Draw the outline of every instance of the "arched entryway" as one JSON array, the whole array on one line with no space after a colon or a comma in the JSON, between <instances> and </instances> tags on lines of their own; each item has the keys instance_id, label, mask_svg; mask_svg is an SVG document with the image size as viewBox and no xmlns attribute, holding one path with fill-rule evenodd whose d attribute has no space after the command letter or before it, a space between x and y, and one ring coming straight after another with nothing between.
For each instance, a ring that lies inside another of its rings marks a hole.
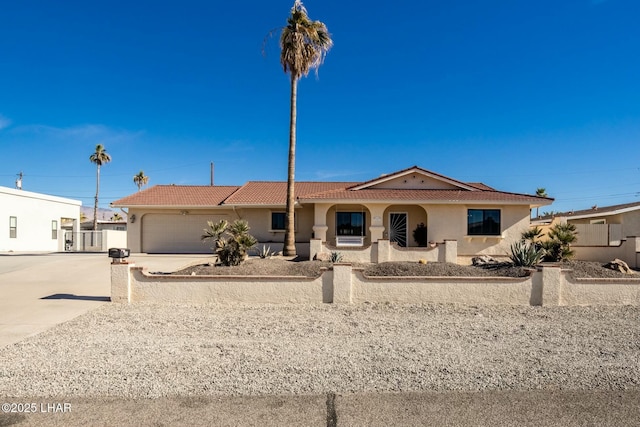
<instances>
[{"instance_id":1,"label":"arched entryway","mask_svg":"<svg viewBox=\"0 0 640 427\"><path fill-rule=\"evenodd\" d=\"M428 216L426 211L421 206L411 205L391 205L385 209L383 220L385 230L384 237L401 247L408 247L419 246L424 243L416 241L413 235L427 232L428 234ZM416 230L421 227L425 227L417 233Z\"/></svg>"}]
</instances>

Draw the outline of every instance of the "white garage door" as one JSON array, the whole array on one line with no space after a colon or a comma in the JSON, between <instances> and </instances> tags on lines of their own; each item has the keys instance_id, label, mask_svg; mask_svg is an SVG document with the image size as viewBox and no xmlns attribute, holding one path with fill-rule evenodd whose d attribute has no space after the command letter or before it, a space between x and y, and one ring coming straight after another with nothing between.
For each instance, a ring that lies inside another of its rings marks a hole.
<instances>
[{"instance_id":1,"label":"white garage door","mask_svg":"<svg viewBox=\"0 0 640 427\"><path fill-rule=\"evenodd\" d=\"M212 253L213 242L209 241L202 243L201 238L208 221L216 222L222 219L228 219L228 215L203 215L189 214L185 215L175 214L145 214L142 219L142 252L151 253Z\"/></svg>"}]
</instances>

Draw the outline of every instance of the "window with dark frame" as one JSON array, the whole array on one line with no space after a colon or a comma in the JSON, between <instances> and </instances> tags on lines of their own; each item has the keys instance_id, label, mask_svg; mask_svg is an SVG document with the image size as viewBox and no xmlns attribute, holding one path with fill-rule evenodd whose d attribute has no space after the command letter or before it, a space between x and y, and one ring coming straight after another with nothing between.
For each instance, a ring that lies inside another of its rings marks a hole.
<instances>
[{"instance_id":1,"label":"window with dark frame","mask_svg":"<svg viewBox=\"0 0 640 427\"><path fill-rule=\"evenodd\" d=\"M10 216L9 235L10 238L17 238L17 217L13 216Z\"/></svg>"},{"instance_id":2,"label":"window with dark frame","mask_svg":"<svg viewBox=\"0 0 640 427\"><path fill-rule=\"evenodd\" d=\"M365 214L362 212L336 212L336 234L339 236L364 236L365 224Z\"/></svg>"},{"instance_id":3,"label":"window with dark frame","mask_svg":"<svg viewBox=\"0 0 640 427\"><path fill-rule=\"evenodd\" d=\"M473 235L498 236L501 234L501 212L497 209L468 209L468 228L467 235Z\"/></svg>"},{"instance_id":4,"label":"window with dark frame","mask_svg":"<svg viewBox=\"0 0 640 427\"><path fill-rule=\"evenodd\" d=\"M51 237L53 240L57 240L58 236L58 225L57 220L52 220L51 225Z\"/></svg>"},{"instance_id":5,"label":"window with dark frame","mask_svg":"<svg viewBox=\"0 0 640 427\"><path fill-rule=\"evenodd\" d=\"M271 215L271 230L276 231L284 231L286 228L286 213L284 212L272 212Z\"/></svg>"}]
</instances>

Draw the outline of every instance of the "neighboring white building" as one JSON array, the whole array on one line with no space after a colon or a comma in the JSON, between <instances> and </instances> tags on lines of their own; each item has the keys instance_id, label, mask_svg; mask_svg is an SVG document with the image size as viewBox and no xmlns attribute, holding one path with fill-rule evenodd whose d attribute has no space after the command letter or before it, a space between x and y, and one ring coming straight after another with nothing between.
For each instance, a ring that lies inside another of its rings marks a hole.
<instances>
[{"instance_id":1,"label":"neighboring white building","mask_svg":"<svg viewBox=\"0 0 640 427\"><path fill-rule=\"evenodd\" d=\"M0 186L0 252L17 251L63 251L65 247L65 231L79 231L79 222L81 201L5 187Z\"/></svg>"}]
</instances>

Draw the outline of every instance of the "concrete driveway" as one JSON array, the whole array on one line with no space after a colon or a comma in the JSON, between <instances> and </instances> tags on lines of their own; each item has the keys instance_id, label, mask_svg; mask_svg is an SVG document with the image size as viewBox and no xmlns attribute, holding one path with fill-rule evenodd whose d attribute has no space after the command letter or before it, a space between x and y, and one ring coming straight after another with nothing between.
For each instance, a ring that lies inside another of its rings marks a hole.
<instances>
[{"instance_id":1,"label":"concrete driveway","mask_svg":"<svg viewBox=\"0 0 640 427\"><path fill-rule=\"evenodd\" d=\"M90 310L110 301L110 258L104 253L3 253L0 256L0 347L17 342L27 337L41 332L55 325L72 319ZM131 261L152 271L173 271L196 262L205 262L212 257L208 255L158 255L132 254Z\"/></svg>"}]
</instances>

